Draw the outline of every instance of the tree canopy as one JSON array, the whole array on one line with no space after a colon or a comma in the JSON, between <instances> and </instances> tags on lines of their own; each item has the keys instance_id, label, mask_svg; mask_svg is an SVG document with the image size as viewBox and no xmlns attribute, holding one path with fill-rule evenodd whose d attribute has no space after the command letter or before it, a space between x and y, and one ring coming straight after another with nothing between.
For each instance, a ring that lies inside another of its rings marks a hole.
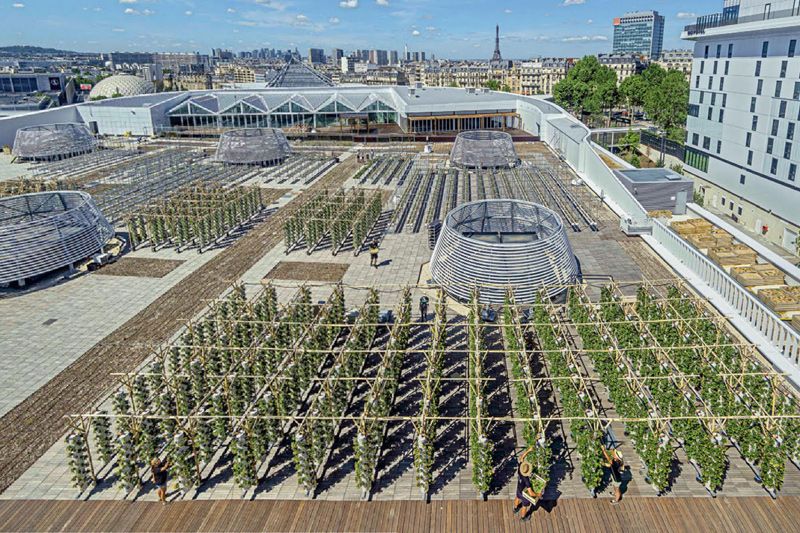
<instances>
[{"instance_id":1,"label":"tree canopy","mask_svg":"<svg viewBox=\"0 0 800 533\"><path fill-rule=\"evenodd\" d=\"M554 87L554 96L556 103L573 111L578 114L597 114L606 109L610 109L618 102L619 94L617 88L617 77L614 70L601 64L595 56L587 56L577 62L564 79Z\"/></svg>"}]
</instances>

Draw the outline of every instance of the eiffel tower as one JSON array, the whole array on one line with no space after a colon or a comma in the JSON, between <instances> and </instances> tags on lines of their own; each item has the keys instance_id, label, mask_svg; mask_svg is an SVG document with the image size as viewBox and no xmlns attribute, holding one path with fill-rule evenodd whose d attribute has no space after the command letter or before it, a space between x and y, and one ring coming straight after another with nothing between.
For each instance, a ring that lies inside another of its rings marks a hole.
<instances>
[{"instance_id":1,"label":"eiffel tower","mask_svg":"<svg viewBox=\"0 0 800 533\"><path fill-rule=\"evenodd\" d=\"M491 62L494 63L498 63L502 62L502 58L500 50L499 24L496 27L496 41L495 48Z\"/></svg>"}]
</instances>

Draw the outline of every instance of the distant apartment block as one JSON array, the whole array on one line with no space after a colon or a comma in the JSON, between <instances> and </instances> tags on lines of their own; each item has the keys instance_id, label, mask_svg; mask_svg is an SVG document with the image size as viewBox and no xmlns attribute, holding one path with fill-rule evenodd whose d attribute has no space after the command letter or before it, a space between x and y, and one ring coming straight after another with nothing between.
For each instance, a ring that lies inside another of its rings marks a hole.
<instances>
[{"instance_id":1,"label":"distant apartment block","mask_svg":"<svg viewBox=\"0 0 800 533\"><path fill-rule=\"evenodd\" d=\"M664 18L656 11L644 11L640 12L630 13L614 20L613 54L634 54L648 57L653 60L659 59L663 48L664 30Z\"/></svg>"},{"instance_id":2,"label":"distant apartment block","mask_svg":"<svg viewBox=\"0 0 800 533\"><path fill-rule=\"evenodd\" d=\"M694 48L685 160L687 170L697 177L705 196L706 205L727 215L749 229L788 249L793 249L800 224L800 183L797 176L800 163L800 33L800 1L726 0L721 13L699 17L696 24L684 28L683 38L694 42Z\"/></svg>"}]
</instances>

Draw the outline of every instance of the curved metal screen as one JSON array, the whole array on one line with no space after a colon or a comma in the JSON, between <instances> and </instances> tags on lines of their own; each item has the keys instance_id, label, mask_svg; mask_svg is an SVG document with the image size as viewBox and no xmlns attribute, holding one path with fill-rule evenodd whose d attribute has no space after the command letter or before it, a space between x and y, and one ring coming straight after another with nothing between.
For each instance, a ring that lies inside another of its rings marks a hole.
<instances>
[{"instance_id":1,"label":"curved metal screen","mask_svg":"<svg viewBox=\"0 0 800 533\"><path fill-rule=\"evenodd\" d=\"M61 159L91 152L97 147L97 141L86 126L76 123L64 123L33 126L19 129L16 133L12 154L22 159L37 160L46 160Z\"/></svg>"},{"instance_id":2,"label":"curved metal screen","mask_svg":"<svg viewBox=\"0 0 800 533\"><path fill-rule=\"evenodd\" d=\"M216 154L216 160L231 164L270 165L282 163L291 152L291 148L282 130L274 128L255 128L251 129L242 129L225 132L221 134Z\"/></svg>"},{"instance_id":3,"label":"curved metal screen","mask_svg":"<svg viewBox=\"0 0 800 533\"><path fill-rule=\"evenodd\" d=\"M512 137L508 133L497 131L487 131L478 130L459 133L450 154L451 163L465 168L506 168L516 166L519 162L519 158L515 150Z\"/></svg>"},{"instance_id":4,"label":"curved metal screen","mask_svg":"<svg viewBox=\"0 0 800 533\"><path fill-rule=\"evenodd\" d=\"M107 222L88 194L77 191L57 191L0 198L0 283L19 281L56 270L84 259L99 251L114 235L113 227Z\"/></svg>"},{"instance_id":5,"label":"curved metal screen","mask_svg":"<svg viewBox=\"0 0 800 533\"><path fill-rule=\"evenodd\" d=\"M518 303L533 303L537 292L544 287L552 298L566 291L565 286L575 282L578 270L576 260L560 217L545 207L533 203L511 200L486 200L463 205L450 212L447 216L432 256L431 269L433 280L455 299L465 301L469 299L472 288L479 285L481 302L500 305L504 302L506 287L511 286Z\"/></svg>"}]
</instances>

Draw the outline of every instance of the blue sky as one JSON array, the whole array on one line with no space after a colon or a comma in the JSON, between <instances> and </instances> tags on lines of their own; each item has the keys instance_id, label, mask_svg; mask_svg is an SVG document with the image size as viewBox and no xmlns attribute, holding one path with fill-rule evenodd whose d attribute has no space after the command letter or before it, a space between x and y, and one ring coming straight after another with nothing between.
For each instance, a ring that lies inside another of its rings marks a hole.
<instances>
[{"instance_id":1,"label":"blue sky","mask_svg":"<svg viewBox=\"0 0 800 533\"><path fill-rule=\"evenodd\" d=\"M207 54L211 47L245 50L264 47L279 48L298 47L305 56L309 46L346 49L372 48L422 50L440 57L465 58L490 58L493 49L494 25L501 25L501 47L505 58L524 58L538 56L572 56L611 51L612 19L629 11L654 8L666 17L665 48L688 47L679 37L681 28L697 15L721 11L723 0L288 0L0 0L0 45L26 44L86 51L136 50L143 51L200 51Z\"/></svg>"}]
</instances>

